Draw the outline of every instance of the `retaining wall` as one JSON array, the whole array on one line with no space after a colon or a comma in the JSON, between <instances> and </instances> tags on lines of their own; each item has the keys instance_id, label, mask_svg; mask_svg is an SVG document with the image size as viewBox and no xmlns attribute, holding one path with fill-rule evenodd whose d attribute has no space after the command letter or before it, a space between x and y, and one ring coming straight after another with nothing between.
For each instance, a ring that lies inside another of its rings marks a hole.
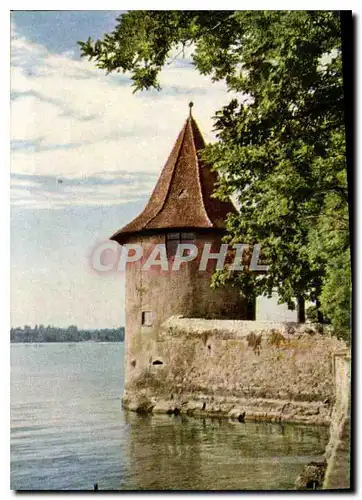
<instances>
[{"instance_id":1,"label":"retaining wall","mask_svg":"<svg viewBox=\"0 0 362 500\"><path fill-rule=\"evenodd\" d=\"M350 423L351 401L350 378L350 372L351 360L349 351L345 350L335 353L334 358L333 366L335 378L335 390L336 398L331 420L330 431L330 439L326 451L326 455L327 467L324 480L323 489L350 489Z\"/></svg>"},{"instance_id":2,"label":"retaining wall","mask_svg":"<svg viewBox=\"0 0 362 500\"><path fill-rule=\"evenodd\" d=\"M334 354L345 347L344 343L325 333L321 333L321 327L294 323L280 323L256 321L210 320L172 317L165 322L143 352L142 371L136 369L129 376L123 401L125 407L132 410L164 413L177 412L193 415L224 416L246 420L286 421L299 423L330 424L335 397L334 366Z\"/></svg>"}]
</instances>

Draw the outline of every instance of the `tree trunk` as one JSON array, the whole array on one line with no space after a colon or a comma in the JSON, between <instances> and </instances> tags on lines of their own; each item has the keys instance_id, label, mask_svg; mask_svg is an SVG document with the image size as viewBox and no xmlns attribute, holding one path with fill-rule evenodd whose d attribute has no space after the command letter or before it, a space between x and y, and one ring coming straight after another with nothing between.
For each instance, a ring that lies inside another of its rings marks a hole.
<instances>
[{"instance_id":1,"label":"tree trunk","mask_svg":"<svg viewBox=\"0 0 362 500\"><path fill-rule=\"evenodd\" d=\"M255 320L256 306L256 298L254 297L249 297L247 301L246 312L247 320Z\"/></svg>"},{"instance_id":2,"label":"tree trunk","mask_svg":"<svg viewBox=\"0 0 362 500\"><path fill-rule=\"evenodd\" d=\"M323 323L324 321L323 313L320 310L320 304L321 306L319 299L316 299L317 315L317 319L318 323Z\"/></svg>"},{"instance_id":3,"label":"tree trunk","mask_svg":"<svg viewBox=\"0 0 362 500\"><path fill-rule=\"evenodd\" d=\"M305 301L303 297L298 297L297 300L297 305L298 319L298 323L305 323Z\"/></svg>"}]
</instances>

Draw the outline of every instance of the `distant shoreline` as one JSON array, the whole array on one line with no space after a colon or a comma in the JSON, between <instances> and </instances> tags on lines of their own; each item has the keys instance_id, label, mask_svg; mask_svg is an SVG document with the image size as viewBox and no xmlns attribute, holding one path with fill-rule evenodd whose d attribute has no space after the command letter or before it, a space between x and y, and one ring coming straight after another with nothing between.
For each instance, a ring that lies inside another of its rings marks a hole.
<instances>
[{"instance_id":1,"label":"distant shoreline","mask_svg":"<svg viewBox=\"0 0 362 500\"><path fill-rule=\"evenodd\" d=\"M78 329L77 325L72 325L66 328L62 328L50 325L45 326L41 324L34 327L27 325L10 329L10 343L62 343L101 342L123 342L125 337L125 328L123 327L86 330L88 329Z\"/></svg>"}]
</instances>

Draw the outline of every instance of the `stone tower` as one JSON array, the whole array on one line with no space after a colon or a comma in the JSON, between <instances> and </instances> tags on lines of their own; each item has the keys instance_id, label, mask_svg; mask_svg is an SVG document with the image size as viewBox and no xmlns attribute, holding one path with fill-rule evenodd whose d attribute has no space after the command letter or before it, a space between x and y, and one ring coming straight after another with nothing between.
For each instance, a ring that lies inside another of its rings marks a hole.
<instances>
[{"instance_id":1,"label":"stone tower","mask_svg":"<svg viewBox=\"0 0 362 500\"><path fill-rule=\"evenodd\" d=\"M220 252L221 239L225 233L225 221L227 214L236 210L231 201L223 202L212 197L218 175L203 164L200 153L206 144L191 113L190 102L190 114L178 137L146 207L140 215L110 238L120 244L140 244L143 248L143 258L135 262L127 264L126 271L126 389L141 372L145 373L157 353L154 352L160 325L170 316L177 315L192 317L231 319L254 319L247 310L246 304L234 287L223 287L215 290L210 287L211 276L215 270L217 259L209 260L205 271L199 271L200 257L205 244L211 244L210 252ZM179 270L164 269L160 266L153 266L147 271L141 269L156 245L165 244L168 262L173 261L178 243L194 243L199 250L198 257L192 261L182 263Z\"/></svg>"}]
</instances>

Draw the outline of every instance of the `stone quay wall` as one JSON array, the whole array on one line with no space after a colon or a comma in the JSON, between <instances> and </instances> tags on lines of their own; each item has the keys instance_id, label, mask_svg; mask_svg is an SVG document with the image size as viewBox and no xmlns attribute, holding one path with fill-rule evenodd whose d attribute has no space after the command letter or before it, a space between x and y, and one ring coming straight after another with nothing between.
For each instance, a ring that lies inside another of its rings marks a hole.
<instances>
[{"instance_id":1,"label":"stone quay wall","mask_svg":"<svg viewBox=\"0 0 362 500\"><path fill-rule=\"evenodd\" d=\"M124 406L131 410L158 413L178 413L197 416L215 416L233 418L243 421L254 420L329 425L335 401L335 353L345 348L344 342L332 337L318 325L236 320L209 320L194 318L171 317L162 324L145 349L141 345L137 356L142 358L142 368L129 373L123 400Z\"/></svg>"},{"instance_id":2,"label":"stone quay wall","mask_svg":"<svg viewBox=\"0 0 362 500\"><path fill-rule=\"evenodd\" d=\"M333 366L335 378L335 404L331 418L330 433L330 439L327 447L325 456L327 465L323 486L324 489L350 489L350 425L351 403L351 357L348 349L335 353Z\"/></svg>"}]
</instances>

